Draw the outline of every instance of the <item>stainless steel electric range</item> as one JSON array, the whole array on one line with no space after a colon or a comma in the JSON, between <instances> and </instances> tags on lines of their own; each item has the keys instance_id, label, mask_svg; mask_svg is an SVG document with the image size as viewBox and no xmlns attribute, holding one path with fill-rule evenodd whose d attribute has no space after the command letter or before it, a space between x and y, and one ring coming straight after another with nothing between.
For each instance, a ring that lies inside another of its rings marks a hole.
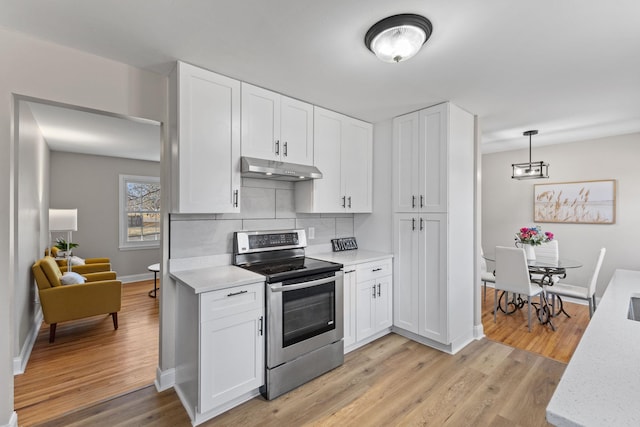
<instances>
[{"instance_id":1,"label":"stainless steel electric range","mask_svg":"<svg viewBox=\"0 0 640 427\"><path fill-rule=\"evenodd\" d=\"M234 233L234 264L265 276L266 286L266 383L261 391L266 398L271 400L342 364L344 360L343 339L343 279L342 264L305 257L306 237L304 230L278 230L274 231L243 231Z\"/></svg>"}]
</instances>

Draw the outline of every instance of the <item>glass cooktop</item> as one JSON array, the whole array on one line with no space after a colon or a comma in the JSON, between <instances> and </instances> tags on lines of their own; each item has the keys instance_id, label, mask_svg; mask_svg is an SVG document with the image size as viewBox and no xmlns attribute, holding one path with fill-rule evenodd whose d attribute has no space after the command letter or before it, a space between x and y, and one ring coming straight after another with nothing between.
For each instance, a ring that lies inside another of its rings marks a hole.
<instances>
[{"instance_id":1,"label":"glass cooktop","mask_svg":"<svg viewBox=\"0 0 640 427\"><path fill-rule=\"evenodd\" d=\"M286 259L269 262L252 264L241 266L244 268L259 274L266 276L268 282L272 283L287 279L308 275L312 275L339 270L342 268L342 264L325 261L307 257L298 257L300 258Z\"/></svg>"}]
</instances>

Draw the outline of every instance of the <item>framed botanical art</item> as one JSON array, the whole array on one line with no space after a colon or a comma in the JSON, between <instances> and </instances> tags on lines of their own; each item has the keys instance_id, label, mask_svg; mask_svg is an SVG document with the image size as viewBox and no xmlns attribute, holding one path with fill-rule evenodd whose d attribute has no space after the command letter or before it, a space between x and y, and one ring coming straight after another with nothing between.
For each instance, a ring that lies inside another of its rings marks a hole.
<instances>
[{"instance_id":1,"label":"framed botanical art","mask_svg":"<svg viewBox=\"0 0 640 427\"><path fill-rule=\"evenodd\" d=\"M540 184L534 185L534 222L569 223L598 224L615 224L616 198L616 180L599 180L597 181L589 181L558 183Z\"/></svg>"}]
</instances>

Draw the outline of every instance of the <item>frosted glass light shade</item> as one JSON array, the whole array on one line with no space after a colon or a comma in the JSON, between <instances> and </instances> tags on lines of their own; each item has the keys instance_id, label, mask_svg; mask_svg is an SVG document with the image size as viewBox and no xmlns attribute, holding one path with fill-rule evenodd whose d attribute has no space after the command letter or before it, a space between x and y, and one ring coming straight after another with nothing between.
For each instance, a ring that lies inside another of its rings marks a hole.
<instances>
[{"instance_id":1,"label":"frosted glass light shade","mask_svg":"<svg viewBox=\"0 0 640 427\"><path fill-rule=\"evenodd\" d=\"M77 231L77 209L49 209L49 231Z\"/></svg>"},{"instance_id":2,"label":"frosted glass light shade","mask_svg":"<svg viewBox=\"0 0 640 427\"><path fill-rule=\"evenodd\" d=\"M412 57L418 52L430 36L432 31L432 26L429 20L419 15L409 14L402 14L389 17L382 20L377 23L370 28L365 37L365 45L382 61L391 63L403 61Z\"/></svg>"}]
</instances>

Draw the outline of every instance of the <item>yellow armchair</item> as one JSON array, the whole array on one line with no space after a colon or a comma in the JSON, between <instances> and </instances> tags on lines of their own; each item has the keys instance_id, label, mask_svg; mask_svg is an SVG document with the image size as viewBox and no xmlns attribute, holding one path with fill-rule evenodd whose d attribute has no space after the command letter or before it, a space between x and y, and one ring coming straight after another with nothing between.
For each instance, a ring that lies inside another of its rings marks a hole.
<instances>
[{"instance_id":1,"label":"yellow armchair","mask_svg":"<svg viewBox=\"0 0 640 427\"><path fill-rule=\"evenodd\" d=\"M100 272L106 272L111 271L110 259L107 257L101 257L97 258L88 258L84 260L85 264L83 265L71 265L71 271L81 274ZM55 260L62 271L67 271L67 264L68 260L65 258L55 258ZM54 246L45 250L45 256L50 254L52 257L56 257L60 250Z\"/></svg>"},{"instance_id":2,"label":"yellow armchair","mask_svg":"<svg viewBox=\"0 0 640 427\"><path fill-rule=\"evenodd\" d=\"M102 272L82 274L88 282L81 284L62 285L61 279L62 273L56 261L51 257L47 256L37 261L32 267L33 272L37 285L45 322L50 325L49 343L54 342L57 323L103 314L111 314L113 322L114 329L118 329L117 312L121 310L122 282L116 279L116 272Z\"/></svg>"}]
</instances>

